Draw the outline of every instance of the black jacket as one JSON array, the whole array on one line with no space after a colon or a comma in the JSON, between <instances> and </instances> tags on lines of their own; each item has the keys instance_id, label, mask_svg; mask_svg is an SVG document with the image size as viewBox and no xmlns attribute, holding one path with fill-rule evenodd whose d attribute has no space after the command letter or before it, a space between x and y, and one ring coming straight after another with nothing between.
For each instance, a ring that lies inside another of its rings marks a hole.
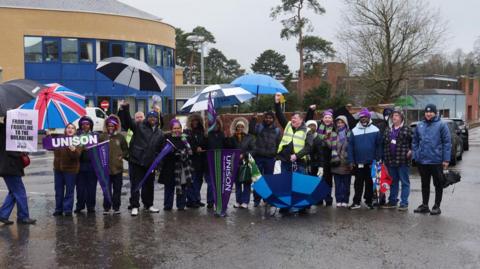
<instances>
[{"instance_id":1,"label":"black jacket","mask_svg":"<svg viewBox=\"0 0 480 269\"><path fill-rule=\"evenodd\" d=\"M24 176L23 162L21 158L21 153L17 152L6 152L6 133L5 124L0 124L0 176Z\"/></svg>"},{"instance_id":2,"label":"black jacket","mask_svg":"<svg viewBox=\"0 0 480 269\"><path fill-rule=\"evenodd\" d=\"M312 167L324 167L325 163L329 162L330 161L331 151L325 141L321 139L319 135L318 136L317 134L313 140L313 145L310 154L310 163Z\"/></svg>"},{"instance_id":3,"label":"black jacket","mask_svg":"<svg viewBox=\"0 0 480 269\"><path fill-rule=\"evenodd\" d=\"M197 152L197 148L200 147L204 150L208 149L207 148L207 138L204 133L203 129L201 130L194 130L188 129L184 132L188 135L190 144L193 152L192 160L192 164L194 169L196 173L201 173L206 170L207 165L207 161L206 152Z\"/></svg>"},{"instance_id":4,"label":"black jacket","mask_svg":"<svg viewBox=\"0 0 480 269\"><path fill-rule=\"evenodd\" d=\"M242 154L243 154L244 158L247 158L247 154L252 154L254 150L255 146L255 140L253 136L248 134L244 134L242 139L240 142L237 136L235 135L232 136L227 139L227 147L231 149L240 149Z\"/></svg>"},{"instance_id":5,"label":"black jacket","mask_svg":"<svg viewBox=\"0 0 480 269\"><path fill-rule=\"evenodd\" d=\"M254 117L250 122L249 133L255 136L255 147L253 151L253 157L259 157L274 158L276 155L278 146L280 142L281 137L281 133L279 129L273 124L268 126L263 123L256 124L256 120Z\"/></svg>"},{"instance_id":6,"label":"black jacket","mask_svg":"<svg viewBox=\"0 0 480 269\"><path fill-rule=\"evenodd\" d=\"M132 124L130 129L134 132L131 140L129 150L129 161L138 165L145 167L149 167L160 152L163 147L165 139L162 131L159 125L154 126L156 127L151 127L146 120L137 124Z\"/></svg>"},{"instance_id":7,"label":"black jacket","mask_svg":"<svg viewBox=\"0 0 480 269\"><path fill-rule=\"evenodd\" d=\"M188 148L187 147L180 137L173 137L170 132L165 135L165 140L169 140L174 146L173 151L166 155L163 161L162 159L159 179L159 183L164 184L170 184L174 183L175 179L175 165L179 160L179 156L175 153L180 150Z\"/></svg>"}]
</instances>

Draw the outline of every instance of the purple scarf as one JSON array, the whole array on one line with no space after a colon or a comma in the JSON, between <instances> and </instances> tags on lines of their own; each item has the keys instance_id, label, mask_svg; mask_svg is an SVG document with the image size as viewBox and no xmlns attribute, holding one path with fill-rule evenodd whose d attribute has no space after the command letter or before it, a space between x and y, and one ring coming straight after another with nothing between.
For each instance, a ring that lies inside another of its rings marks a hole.
<instances>
[{"instance_id":1,"label":"purple scarf","mask_svg":"<svg viewBox=\"0 0 480 269\"><path fill-rule=\"evenodd\" d=\"M393 125L390 134L390 141L395 140L397 140L398 137L400 132L401 127L397 128L396 129ZM393 156L395 155L396 151L397 144L391 143L390 142L389 148L392 155ZM398 141L397 142L398 144Z\"/></svg>"}]
</instances>

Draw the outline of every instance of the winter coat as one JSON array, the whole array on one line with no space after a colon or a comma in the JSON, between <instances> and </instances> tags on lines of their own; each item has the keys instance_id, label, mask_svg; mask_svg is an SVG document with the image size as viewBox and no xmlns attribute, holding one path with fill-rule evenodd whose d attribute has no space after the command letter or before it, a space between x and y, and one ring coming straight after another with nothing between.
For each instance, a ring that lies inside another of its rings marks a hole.
<instances>
[{"instance_id":1,"label":"winter coat","mask_svg":"<svg viewBox=\"0 0 480 269\"><path fill-rule=\"evenodd\" d=\"M412 147L412 134L410 128L402 123L397 138L395 139L396 147L393 156L390 147L392 141L391 137L392 127L386 127L383 137L383 148L384 150L383 155L383 159L384 163L388 166L392 166L409 165L410 161L407 155L409 150L410 151Z\"/></svg>"},{"instance_id":2,"label":"winter coat","mask_svg":"<svg viewBox=\"0 0 480 269\"><path fill-rule=\"evenodd\" d=\"M414 132L412 145L413 151L413 157L416 163L423 164L440 164L443 162L450 162L451 156L451 135L447 124L441 121L440 117L437 116L430 121L424 120L417 124Z\"/></svg>"},{"instance_id":3,"label":"winter coat","mask_svg":"<svg viewBox=\"0 0 480 269\"><path fill-rule=\"evenodd\" d=\"M134 134L133 135L130 143L129 152L129 161L137 165L148 168L160 152L163 147L165 141L163 132L158 124L151 127L146 118L143 122L137 123L132 122L130 126Z\"/></svg>"},{"instance_id":4,"label":"winter coat","mask_svg":"<svg viewBox=\"0 0 480 269\"><path fill-rule=\"evenodd\" d=\"M249 133L255 136L255 145L253 155L255 157L274 158L277 152L278 146L280 142L281 136L280 129L276 127L274 123L269 126L262 123L256 124L256 120L254 117L250 122Z\"/></svg>"},{"instance_id":5,"label":"winter coat","mask_svg":"<svg viewBox=\"0 0 480 269\"><path fill-rule=\"evenodd\" d=\"M116 131L110 136L107 132L107 121L105 121L104 128L104 133L101 134L100 140L104 141L109 140L109 165L110 175L115 175L123 173L123 159L127 160L129 152L128 149L128 145L124 136L120 133L120 129ZM116 116L112 114L110 117L115 116L120 123L120 119Z\"/></svg>"},{"instance_id":6,"label":"winter coat","mask_svg":"<svg viewBox=\"0 0 480 269\"><path fill-rule=\"evenodd\" d=\"M237 149L241 150L241 154L243 155L244 159L247 158L247 154L251 154L254 152L255 144L255 138L251 135L243 133L244 134L241 134L242 137L240 141L237 135L235 135L235 134L227 139L227 148L233 149Z\"/></svg>"},{"instance_id":7,"label":"winter coat","mask_svg":"<svg viewBox=\"0 0 480 269\"><path fill-rule=\"evenodd\" d=\"M351 139L349 140L348 149L348 162L351 164L371 164L374 160L378 161L381 160L382 154L382 136L380 133L378 128L372 124L371 119L367 126L363 126L359 121L356 126L352 131Z\"/></svg>"},{"instance_id":8,"label":"winter coat","mask_svg":"<svg viewBox=\"0 0 480 269\"><path fill-rule=\"evenodd\" d=\"M221 149L225 148L226 139L223 130L223 122L218 118L216 119L217 123L219 126L219 131L213 130L209 132L208 131L207 140L207 149L211 150L214 149Z\"/></svg>"},{"instance_id":9,"label":"winter coat","mask_svg":"<svg viewBox=\"0 0 480 269\"><path fill-rule=\"evenodd\" d=\"M57 171L74 174L78 174L80 167L80 156L82 152L82 148L77 146L73 152L70 148L60 148L54 150L54 170Z\"/></svg>"},{"instance_id":10,"label":"winter coat","mask_svg":"<svg viewBox=\"0 0 480 269\"><path fill-rule=\"evenodd\" d=\"M339 160L339 164L331 167L331 173L339 175L347 175L352 173L351 168L349 164L348 157L348 149L349 141L351 138L351 132L349 128L348 120L346 116L341 115L336 117L335 121L342 120L346 125L346 140L341 142L339 134L341 134L339 130L337 130L336 144L337 146L337 152Z\"/></svg>"},{"instance_id":11,"label":"winter coat","mask_svg":"<svg viewBox=\"0 0 480 269\"><path fill-rule=\"evenodd\" d=\"M200 115L196 114L193 114L188 117L187 121L187 125L190 129L186 129L185 132L188 135L190 144L193 151L192 161L193 167L196 173L203 173L207 167L207 163L206 152L197 152L197 148L199 147L203 150L207 150L207 138L203 126L203 121ZM201 125L195 129L191 129L191 124L190 125L192 119L197 119Z\"/></svg>"},{"instance_id":12,"label":"winter coat","mask_svg":"<svg viewBox=\"0 0 480 269\"><path fill-rule=\"evenodd\" d=\"M318 134L314 133L313 136L314 136L312 148L310 154L309 153L310 159L310 165L313 167L324 167L325 163L330 161L331 149L329 148L327 144Z\"/></svg>"},{"instance_id":13,"label":"winter coat","mask_svg":"<svg viewBox=\"0 0 480 269\"><path fill-rule=\"evenodd\" d=\"M84 171L92 169L90 162L90 158L87 149L84 147L80 147L82 148L81 152L80 161L80 171ZM90 130L89 134L96 134L96 133L92 131L94 126L94 124L91 118L87 116L84 116L79 119L79 122L86 120L90 123ZM80 135L84 133L79 125L79 129L77 131L77 135Z\"/></svg>"},{"instance_id":14,"label":"winter coat","mask_svg":"<svg viewBox=\"0 0 480 269\"><path fill-rule=\"evenodd\" d=\"M21 153L19 152L6 151L6 128L5 124L0 124L0 177L9 176L24 176L24 171L23 162L21 158Z\"/></svg>"},{"instance_id":15,"label":"winter coat","mask_svg":"<svg viewBox=\"0 0 480 269\"><path fill-rule=\"evenodd\" d=\"M183 141L181 136L174 136L170 133L165 135L165 139L171 142L174 146L173 151L166 155L162 162L160 172L159 183L166 184L170 184L175 183L176 186L182 186L180 185L190 184L192 180L193 169L191 161L192 152L191 145L187 144ZM185 138L188 142L188 138L186 134L181 135L186 137Z\"/></svg>"}]
</instances>

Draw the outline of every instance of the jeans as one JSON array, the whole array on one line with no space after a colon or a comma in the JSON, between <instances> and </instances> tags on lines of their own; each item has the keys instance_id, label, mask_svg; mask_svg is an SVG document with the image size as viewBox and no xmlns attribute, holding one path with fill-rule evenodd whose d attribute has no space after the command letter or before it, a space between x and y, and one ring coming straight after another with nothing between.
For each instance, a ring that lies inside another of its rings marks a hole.
<instances>
[{"instance_id":1,"label":"jeans","mask_svg":"<svg viewBox=\"0 0 480 269\"><path fill-rule=\"evenodd\" d=\"M389 203L392 204L397 205L398 201L399 184L401 181L401 193L400 206L408 206L408 199L410 191L409 171L409 167L405 165L401 165L399 166L387 166L388 172L392 179L392 183L390 189Z\"/></svg>"},{"instance_id":2,"label":"jeans","mask_svg":"<svg viewBox=\"0 0 480 269\"><path fill-rule=\"evenodd\" d=\"M86 206L88 210L92 210L95 208L96 200L97 182L97 178L92 166L89 164L81 163L81 168L76 180L77 201L76 208L78 210L83 210Z\"/></svg>"},{"instance_id":3,"label":"jeans","mask_svg":"<svg viewBox=\"0 0 480 269\"><path fill-rule=\"evenodd\" d=\"M203 179L204 173L202 172L195 172L192 176L192 182L191 186L188 187L186 191L187 197L187 203L197 203L201 202L201 194L200 196L201 188L203 183Z\"/></svg>"},{"instance_id":4,"label":"jeans","mask_svg":"<svg viewBox=\"0 0 480 269\"><path fill-rule=\"evenodd\" d=\"M243 183L235 182L235 186L236 202L242 204L242 203L249 204L250 198L251 183Z\"/></svg>"},{"instance_id":5,"label":"jeans","mask_svg":"<svg viewBox=\"0 0 480 269\"><path fill-rule=\"evenodd\" d=\"M371 176L371 164L364 164L363 168L355 168L355 174L354 189L355 191L353 199L353 203L359 205L361 202L364 187L365 189L365 201L367 205L371 205L373 196L373 184Z\"/></svg>"},{"instance_id":6,"label":"jeans","mask_svg":"<svg viewBox=\"0 0 480 269\"><path fill-rule=\"evenodd\" d=\"M274 170L275 160L274 158L261 157L257 157L255 158L256 166L257 164L259 170L262 175L272 175ZM254 191L254 201L257 205L260 201L262 197L258 196Z\"/></svg>"},{"instance_id":7,"label":"jeans","mask_svg":"<svg viewBox=\"0 0 480 269\"><path fill-rule=\"evenodd\" d=\"M0 218L4 219L8 219L16 202L17 206L17 219L22 220L29 218L29 212L26 191L24 185L20 176L3 176L4 180L7 186L9 192L5 198L4 202L0 209Z\"/></svg>"},{"instance_id":8,"label":"jeans","mask_svg":"<svg viewBox=\"0 0 480 269\"><path fill-rule=\"evenodd\" d=\"M443 194L443 174L442 176L443 170L442 165L440 164L425 165L419 164L418 169L421 177L422 193L422 199L424 205L428 205L429 201L430 191L430 186L431 178L433 178L433 182L435 189L435 205L439 207L441 203Z\"/></svg>"},{"instance_id":9,"label":"jeans","mask_svg":"<svg viewBox=\"0 0 480 269\"><path fill-rule=\"evenodd\" d=\"M176 205L178 209L184 209L186 205L186 195L185 186L182 186L182 191L180 194L178 193L175 194L176 190L176 187L174 182L172 179L172 182L168 182L170 183L164 185L164 208L170 209L173 207L174 197L176 194Z\"/></svg>"},{"instance_id":10,"label":"jeans","mask_svg":"<svg viewBox=\"0 0 480 269\"><path fill-rule=\"evenodd\" d=\"M112 203L110 203L104 196L104 201L103 203L104 209L108 211L112 208L112 204L113 206L113 210L117 211L118 210L120 209L121 201L121 193L123 182L123 178L122 173L121 173L114 175L110 175L108 185L109 191L111 195L111 199Z\"/></svg>"},{"instance_id":11,"label":"jeans","mask_svg":"<svg viewBox=\"0 0 480 269\"><path fill-rule=\"evenodd\" d=\"M333 177L334 177L335 187L335 198L337 203L349 203L350 191L351 179L351 175L349 174L344 175L334 174Z\"/></svg>"},{"instance_id":12,"label":"jeans","mask_svg":"<svg viewBox=\"0 0 480 269\"><path fill-rule=\"evenodd\" d=\"M55 170L54 173L55 203L56 202L55 212L61 213L63 212L67 213L71 213L73 209L74 197L75 187L77 174L64 172Z\"/></svg>"}]
</instances>

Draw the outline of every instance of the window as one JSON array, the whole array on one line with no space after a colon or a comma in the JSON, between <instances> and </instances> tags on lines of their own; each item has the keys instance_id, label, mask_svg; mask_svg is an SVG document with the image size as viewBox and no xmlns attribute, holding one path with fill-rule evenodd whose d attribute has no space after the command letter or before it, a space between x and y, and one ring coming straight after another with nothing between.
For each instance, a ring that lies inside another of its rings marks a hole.
<instances>
[{"instance_id":1,"label":"window","mask_svg":"<svg viewBox=\"0 0 480 269\"><path fill-rule=\"evenodd\" d=\"M138 60L145 62L146 58L145 54L146 50L145 52L145 47L138 47Z\"/></svg>"},{"instance_id":2,"label":"window","mask_svg":"<svg viewBox=\"0 0 480 269\"><path fill-rule=\"evenodd\" d=\"M24 44L25 62L42 62L42 38L40 37L24 37Z\"/></svg>"},{"instance_id":3,"label":"window","mask_svg":"<svg viewBox=\"0 0 480 269\"><path fill-rule=\"evenodd\" d=\"M166 48L164 48L163 53L163 66L166 67L168 66L168 53Z\"/></svg>"},{"instance_id":4,"label":"window","mask_svg":"<svg viewBox=\"0 0 480 269\"><path fill-rule=\"evenodd\" d=\"M167 65L169 67L173 67L173 51L172 49L168 49L168 52L167 56L168 54Z\"/></svg>"},{"instance_id":5,"label":"window","mask_svg":"<svg viewBox=\"0 0 480 269\"><path fill-rule=\"evenodd\" d=\"M80 61L83 62L93 62L93 43L89 41L81 41L80 44Z\"/></svg>"},{"instance_id":6,"label":"window","mask_svg":"<svg viewBox=\"0 0 480 269\"><path fill-rule=\"evenodd\" d=\"M62 62L67 63L77 63L78 61L78 41L77 39L69 38L63 38L61 39L62 57Z\"/></svg>"},{"instance_id":7,"label":"window","mask_svg":"<svg viewBox=\"0 0 480 269\"><path fill-rule=\"evenodd\" d=\"M43 48L44 54L44 58L46 62L54 62L58 61L59 57L59 47L58 40L44 40L43 46L45 47Z\"/></svg>"},{"instance_id":8,"label":"window","mask_svg":"<svg viewBox=\"0 0 480 269\"><path fill-rule=\"evenodd\" d=\"M101 118L104 119L106 118L105 114L102 110L98 109L95 109L95 113L97 118Z\"/></svg>"},{"instance_id":9,"label":"window","mask_svg":"<svg viewBox=\"0 0 480 269\"><path fill-rule=\"evenodd\" d=\"M114 43L112 43L111 46L111 57L115 57L118 56L123 57L123 48L122 44Z\"/></svg>"},{"instance_id":10,"label":"window","mask_svg":"<svg viewBox=\"0 0 480 269\"><path fill-rule=\"evenodd\" d=\"M156 64L157 66L161 66L162 64L162 49L161 47L157 47L156 50Z\"/></svg>"},{"instance_id":11,"label":"window","mask_svg":"<svg viewBox=\"0 0 480 269\"><path fill-rule=\"evenodd\" d=\"M147 63L152 66L155 65L155 47L156 46L148 44L150 45L147 45Z\"/></svg>"},{"instance_id":12,"label":"window","mask_svg":"<svg viewBox=\"0 0 480 269\"><path fill-rule=\"evenodd\" d=\"M108 41L97 41L98 44L99 42L99 60L102 60L106 58L110 57L109 54L109 46Z\"/></svg>"},{"instance_id":13,"label":"window","mask_svg":"<svg viewBox=\"0 0 480 269\"><path fill-rule=\"evenodd\" d=\"M125 57L137 58L136 57L136 44L132 42L128 42L126 43L125 44Z\"/></svg>"}]
</instances>

